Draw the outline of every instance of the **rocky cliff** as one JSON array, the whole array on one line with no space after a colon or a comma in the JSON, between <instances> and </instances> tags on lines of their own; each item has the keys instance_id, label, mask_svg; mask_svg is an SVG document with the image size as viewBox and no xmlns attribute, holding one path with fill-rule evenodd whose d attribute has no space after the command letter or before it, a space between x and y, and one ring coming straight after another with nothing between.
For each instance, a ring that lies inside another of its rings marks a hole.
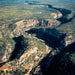
<instances>
[{"instance_id":1,"label":"rocky cliff","mask_svg":"<svg viewBox=\"0 0 75 75\"><path fill-rule=\"evenodd\" d=\"M47 18L45 19L38 18L37 20L33 19L24 19L13 24L13 23L4 24L0 29L1 29L0 34L0 74L12 75L51 75L49 74L56 75L54 74L59 75L73 75L75 74L74 70L75 62L75 50L74 52L75 47L75 43L73 43L75 40L74 36L75 38L74 31L75 33L74 26L75 16L72 17L68 19L67 17L71 12L70 10L58 8L52 6L47 4L48 7L59 11L61 12L59 13L51 13L48 19Z\"/></svg>"}]
</instances>

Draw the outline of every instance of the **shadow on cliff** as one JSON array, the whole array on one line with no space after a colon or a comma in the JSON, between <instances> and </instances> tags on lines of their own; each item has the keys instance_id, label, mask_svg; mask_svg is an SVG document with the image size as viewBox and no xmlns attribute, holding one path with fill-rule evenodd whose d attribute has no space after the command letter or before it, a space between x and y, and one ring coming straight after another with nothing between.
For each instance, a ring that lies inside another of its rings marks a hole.
<instances>
[{"instance_id":1,"label":"shadow on cliff","mask_svg":"<svg viewBox=\"0 0 75 75\"><path fill-rule=\"evenodd\" d=\"M61 52L57 54L51 59L52 55L51 57L51 53L50 53L41 61L39 61L41 62L37 65L41 67L38 68L36 67L32 69L31 74L31 75L75 75L75 42L71 44L66 47L65 46ZM36 74L34 74L34 73L35 73Z\"/></svg>"},{"instance_id":2,"label":"shadow on cliff","mask_svg":"<svg viewBox=\"0 0 75 75\"><path fill-rule=\"evenodd\" d=\"M53 5L48 5L48 7L59 11L62 13L62 17L57 19L57 20L61 22L61 24L63 24L71 21L75 16L75 15L73 16L69 19L67 18L70 13L71 15L72 11L64 8L58 8L51 6Z\"/></svg>"},{"instance_id":3,"label":"shadow on cliff","mask_svg":"<svg viewBox=\"0 0 75 75\"><path fill-rule=\"evenodd\" d=\"M71 44L63 49L63 51L62 51L58 54L55 56L54 57L51 62L50 64L49 62L50 65L46 71L45 72L47 73L44 73L43 69L41 66L42 71L44 74L42 75L46 74L44 75L48 74L47 75L53 74L54 75L54 74L59 75L75 75L75 62L74 64L75 60L75 42Z\"/></svg>"},{"instance_id":4,"label":"shadow on cliff","mask_svg":"<svg viewBox=\"0 0 75 75\"><path fill-rule=\"evenodd\" d=\"M75 16L75 15L68 19L68 15L72 13L72 11L64 8L58 8L51 6L53 5L47 4L42 4L34 3L30 3L28 2L29 5L45 5L52 9L56 10L62 13L62 17L61 18L57 18L57 20L61 22L61 24L67 23L71 21Z\"/></svg>"},{"instance_id":5,"label":"shadow on cliff","mask_svg":"<svg viewBox=\"0 0 75 75\"><path fill-rule=\"evenodd\" d=\"M65 43L64 39L66 35L67 34L63 34L62 32L62 34L58 31L55 29L45 28L47 29L39 28L41 29L32 28L34 29L30 29L29 31L25 31L30 34L35 34L37 38L44 40L46 44L50 47L52 47L52 49L58 49L56 48L60 49L64 47Z\"/></svg>"},{"instance_id":6,"label":"shadow on cliff","mask_svg":"<svg viewBox=\"0 0 75 75\"><path fill-rule=\"evenodd\" d=\"M28 44L26 40L28 39L26 38L24 38L22 34L21 36L13 38L13 40L17 43L15 45L15 49L14 49L10 58L10 60L19 59L20 57L24 52L27 47Z\"/></svg>"},{"instance_id":7,"label":"shadow on cliff","mask_svg":"<svg viewBox=\"0 0 75 75\"><path fill-rule=\"evenodd\" d=\"M40 73L37 71L39 73L33 74L33 71L36 68L32 69L32 71L31 71L31 75L47 75L47 74L45 74L46 73L46 70L48 68L49 64L47 64L48 62L52 61L52 59L53 59L56 53L59 53L64 48L65 45L65 37L66 37L66 34L65 33L61 33L55 29L46 28L44 29L44 28L39 28L39 29L34 28L29 30L29 31L26 31L27 33L29 33L29 34L35 34L36 37L45 41L45 44L52 48L52 51L39 64L40 65L41 73ZM58 48L58 51L57 51ZM41 74L41 73L43 73Z\"/></svg>"},{"instance_id":8,"label":"shadow on cliff","mask_svg":"<svg viewBox=\"0 0 75 75\"><path fill-rule=\"evenodd\" d=\"M30 75L75 75L75 71L74 73L75 68L75 64L72 62L75 61L74 59L74 55L75 49L74 51L75 47L75 42L71 44L66 47L64 46L65 44L65 40L64 40L66 36L66 34L61 33L55 29L45 28L47 29L39 28L41 29L32 28L34 29L29 29L31 30L27 31L27 33L32 34L36 34L36 37L45 41L45 42L50 48L51 46L53 50L45 57L39 62L38 66L37 66L31 70ZM59 51L60 50L59 52L56 52L57 50L56 51L57 47ZM39 65L39 69L38 67Z\"/></svg>"}]
</instances>

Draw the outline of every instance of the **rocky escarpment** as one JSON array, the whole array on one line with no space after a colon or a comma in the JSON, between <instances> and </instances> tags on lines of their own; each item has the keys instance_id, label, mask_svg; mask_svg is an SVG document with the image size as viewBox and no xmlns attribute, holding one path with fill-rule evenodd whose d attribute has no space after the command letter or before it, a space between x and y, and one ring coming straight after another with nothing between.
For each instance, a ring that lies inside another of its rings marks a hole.
<instances>
[{"instance_id":1,"label":"rocky escarpment","mask_svg":"<svg viewBox=\"0 0 75 75\"><path fill-rule=\"evenodd\" d=\"M67 37L66 33L63 32L63 33L59 31L55 30L57 29L44 28L38 28L40 29L36 28L34 28L32 29L28 31L26 31L30 34L35 34L35 36L46 41L49 41L47 43L50 41L49 45L52 44L54 45L54 44L57 45L61 46L60 47L61 49L65 46L67 46L73 42L74 42L74 35L68 35ZM53 42L51 44L51 42L53 39ZM51 36L52 38L51 40ZM60 45L58 44L62 44ZM55 40L56 41L54 41L54 40ZM59 46L57 46L57 47L58 47ZM60 43L59 43L59 42L60 42Z\"/></svg>"},{"instance_id":2,"label":"rocky escarpment","mask_svg":"<svg viewBox=\"0 0 75 75\"><path fill-rule=\"evenodd\" d=\"M5 68L7 69L8 73L6 74L10 73L10 74L11 75L13 73L17 74L19 73L16 71L20 71L20 73L24 74L22 75L26 74L24 73L29 74L32 69L33 68L37 65L42 58L50 52L48 46L45 45L44 41L33 37L28 39L29 38L27 38L23 36L18 36L20 37L15 37L14 40L16 42L15 46L15 50L14 48L13 52L11 52L9 59L9 61L5 60L8 61L5 63L10 64L6 66ZM3 62L2 64L3 66L1 66L0 69L1 67L0 71L2 71L0 72L5 71L1 68L5 65L4 64ZM5 55L9 56L8 55L8 54ZM6 51L4 52L6 53ZM13 72L11 73L9 72ZM33 39L35 40L32 40ZM9 66L10 65L10 68ZM13 70L10 70L11 69Z\"/></svg>"},{"instance_id":3,"label":"rocky escarpment","mask_svg":"<svg viewBox=\"0 0 75 75\"><path fill-rule=\"evenodd\" d=\"M11 71L14 72L16 75L17 73L15 73L16 71L21 71L22 74L25 74L26 72L28 74L31 72L31 70L33 70L35 66L38 65L40 61L48 54L49 55L49 58L50 59L49 62L51 62L54 57L57 53L61 52L59 50L62 50L62 48L64 48L65 45L65 41L73 37L71 35L66 37L66 34L58 31L58 30L55 29L51 29L51 28L33 28L33 29L28 28L31 26L29 25L29 27L28 26L26 27L25 22L26 22L26 20L23 20L15 23L16 27L14 28L14 30L11 31L12 34L14 36L12 37L14 41L17 42L14 44L15 45L15 48L13 50L11 45L11 43L9 43L7 44L7 47L5 47L7 50L5 51L5 53L3 57L2 60L1 59L2 63L7 61L7 63L11 66L11 68L14 69ZM40 68L37 68L34 73L34 74L37 74L37 71L40 71ZM49 68L48 66L46 67L47 70ZM35 25L33 26L32 24L31 25L32 27L34 27ZM11 25L9 26L11 28ZM19 35L22 35L22 36L19 36ZM48 62L47 59L46 62ZM46 64L49 65L49 63ZM27 40L28 37L29 39ZM24 42L27 41L26 43ZM39 22L37 21L37 23ZM30 22L28 22L30 24ZM20 23L22 23L21 25ZM27 30L29 30L28 32ZM16 35L17 33L18 35ZM14 37L16 35L16 37ZM38 45L37 42L38 42ZM39 70L36 70L39 69ZM14 34L15 33L15 35ZM24 34L24 33L26 33ZM33 34L31 35L31 34ZM33 40L33 39L35 39ZM24 40L26 40L24 41ZM28 41L28 40L30 40ZM69 45L67 44L67 45ZM28 47L28 46L30 46ZM12 60L10 61L10 60ZM9 69L11 69L9 68ZM29 68L31 68L29 69ZM29 30L30 29L30 30ZM22 30L23 30L23 31ZM22 31L22 32L21 31ZM26 32L25 31L26 31ZM20 33L20 34L19 33ZM23 35L22 34L23 34ZM13 37L14 37L14 38ZM66 38L65 37L66 37ZM36 42L35 42L36 41ZM40 44L39 44L40 43ZM70 44L70 43L69 43ZM8 54L9 53L9 54ZM23 67L24 66L24 67Z\"/></svg>"},{"instance_id":4,"label":"rocky escarpment","mask_svg":"<svg viewBox=\"0 0 75 75\"><path fill-rule=\"evenodd\" d=\"M25 19L17 22L13 24L5 24L1 27L5 30L1 30L0 35L2 40L2 42L0 42L0 50L2 48L1 52L2 50L2 55L0 58L1 58L0 63L0 73L4 75L6 70L9 71L5 74L9 75L13 74L16 75L44 75L48 75L49 72L49 70L51 75L54 70L56 74L58 72L57 70L61 71L63 73L61 70L61 66L65 66L62 64L65 63L69 62L69 59L67 57L71 56L71 60L69 64L70 65L69 68L74 65L72 65L70 64L73 59L73 63L74 61L74 54L70 54L70 52L66 52L62 50L67 49L67 50L69 49L64 46L67 46L72 43L74 40L74 35L67 35L66 37L66 32L62 32L56 29L55 28L58 24L59 26L61 21L61 23L64 21L60 20L58 21L55 19L61 19L59 18L65 19L66 19L67 14L71 13L66 12L66 15L64 12L62 13L53 13L49 16L54 18L52 20L50 19L43 20ZM66 11L65 9L60 9L51 7L51 8L62 11ZM65 23L69 22L67 21L69 20L65 20ZM3 42L7 42L5 44L5 46ZM55 26L54 28L53 28L49 28L52 27ZM73 69L72 70L70 69L69 71L72 71ZM3 40L2 38L3 36L4 38ZM63 67L63 69L62 70L65 71ZM65 68L68 70L67 67ZM71 49L70 46L69 48ZM63 53L65 52L65 54ZM64 59L65 57L65 61ZM66 60L68 59L68 61ZM64 17L65 15L65 18ZM34 27L36 28L33 28ZM73 41L72 40L73 38ZM61 60L58 60L59 59ZM55 63L56 61L56 64ZM8 64L10 65L7 65ZM56 69L55 67L56 66Z\"/></svg>"},{"instance_id":5,"label":"rocky escarpment","mask_svg":"<svg viewBox=\"0 0 75 75\"><path fill-rule=\"evenodd\" d=\"M39 23L39 21L38 20L30 19L24 19L22 20L17 22L13 24L12 23L6 24L4 24L1 28L0 35L1 37L0 38L5 37L9 36L7 37L11 38L15 36L14 35L18 36L23 35L21 34L25 32L24 31L31 28L32 27L34 27L38 25ZM8 33L5 33L6 32Z\"/></svg>"},{"instance_id":6,"label":"rocky escarpment","mask_svg":"<svg viewBox=\"0 0 75 75\"><path fill-rule=\"evenodd\" d=\"M35 27L38 23L39 25L39 21L38 20L30 19L28 20L26 19L19 21L15 23L16 27L12 32L12 34L17 35L22 35L26 29L27 30L28 28Z\"/></svg>"},{"instance_id":7,"label":"rocky escarpment","mask_svg":"<svg viewBox=\"0 0 75 75\"><path fill-rule=\"evenodd\" d=\"M53 58L51 56L51 54L49 54L40 62L38 66L33 69L32 68L31 75L49 75L51 74L56 75L54 74L59 75L61 74L62 75L67 75L65 74L70 75L68 74L73 75L75 74L74 69L75 71L75 51L74 53L75 46L75 42L71 44L63 49L60 53L56 54ZM52 60L50 59L52 58ZM46 65L46 66L45 67L45 65Z\"/></svg>"},{"instance_id":8,"label":"rocky escarpment","mask_svg":"<svg viewBox=\"0 0 75 75\"><path fill-rule=\"evenodd\" d=\"M31 19L27 20L23 20L19 21L14 24L5 24L0 28L2 28L0 34L0 41L1 39L0 47L1 51L0 49L1 56L0 59L0 63L8 61L13 51L15 46L15 41L14 43L13 37L17 37L21 35L22 35L26 36L27 34L26 35L25 30L27 30L31 28L31 27L35 27L39 22L39 21ZM4 50L3 51L3 49L4 49Z\"/></svg>"}]
</instances>

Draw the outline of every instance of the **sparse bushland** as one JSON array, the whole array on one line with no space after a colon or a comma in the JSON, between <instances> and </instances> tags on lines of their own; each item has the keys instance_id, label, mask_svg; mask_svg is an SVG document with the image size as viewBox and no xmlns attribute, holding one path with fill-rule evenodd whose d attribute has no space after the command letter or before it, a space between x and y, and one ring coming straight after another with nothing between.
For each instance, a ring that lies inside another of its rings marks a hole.
<instances>
[{"instance_id":1,"label":"sparse bushland","mask_svg":"<svg viewBox=\"0 0 75 75\"><path fill-rule=\"evenodd\" d=\"M41 64L45 66L43 69L46 67L46 69L49 68L50 62L54 56L55 55L60 52L61 53L62 48L64 48L66 42L66 38L67 40L71 40L69 44L68 42L67 45L72 43L74 40L75 35L74 34L75 30L74 23L75 20L74 11L75 13L74 6L70 5L73 4L75 3L50 3L41 4L42 2L38 4L32 5L22 3L18 2L18 3L16 2L8 3L2 2L4 3L0 5L0 31L1 29L0 36L1 36L0 39L0 67L1 65L0 70L5 63L6 63L10 65L9 69L13 68L12 69L12 71L7 73L7 74L9 73L11 75L11 74L18 75L30 74L31 72L35 73L40 71L37 70L41 70L38 67L39 64L41 67ZM60 12L59 11L63 10L66 11L61 13L63 13L64 14L66 12L68 15L66 13L65 16L63 15L66 19L66 23L62 24L61 23L62 20L58 20L58 19L51 16L51 13L55 13L56 14ZM67 53L62 57L61 58L63 59L60 59L56 62L61 62L59 69L59 70L63 69L61 67L62 62L60 61L62 60L64 61L63 57L69 54ZM71 62L72 60L74 64L75 63L74 58L75 60L74 54L71 54L70 56ZM37 23L33 24L35 22L29 22L31 20L38 22L39 21L38 25ZM52 8L48 8L48 4L50 5L51 4L52 6ZM66 57L65 59L66 61L62 63L68 62ZM61 10L59 10L59 4L61 9ZM70 9L71 11L69 13L68 12ZM41 75L43 71L39 74L40 75ZM25 21L29 23L26 24ZM59 59L61 55L62 54L60 54ZM67 6L69 5L72 7ZM30 33L27 32L30 31ZM27 24L27 28L26 26ZM47 60L46 58L47 56ZM48 61L49 59L49 63ZM71 67L70 65L69 67ZM63 9L64 8L66 9ZM71 12L73 13L70 13ZM57 58L58 60L58 57ZM54 71L54 68L53 69ZM59 71L58 72L59 74ZM2 72L1 73L2 75Z\"/></svg>"},{"instance_id":2,"label":"sparse bushland","mask_svg":"<svg viewBox=\"0 0 75 75\"><path fill-rule=\"evenodd\" d=\"M38 6L34 5L34 6L23 4L25 3L17 2L12 2L12 5L10 1L9 4L5 2L2 2L0 6L0 25L7 23L12 23L19 20L26 19L30 19L36 17L41 17L45 15L45 14L49 15L50 14L49 10L46 11L42 9L46 9L44 8L48 9L46 6L42 5L41 6L41 7L37 5ZM7 4L8 4L8 5L7 6ZM10 6L10 7L9 8L9 6ZM47 11L48 11L48 12L47 13ZM16 20L16 18L17 18L17 19Z\"/></svg>"}]
</instances>

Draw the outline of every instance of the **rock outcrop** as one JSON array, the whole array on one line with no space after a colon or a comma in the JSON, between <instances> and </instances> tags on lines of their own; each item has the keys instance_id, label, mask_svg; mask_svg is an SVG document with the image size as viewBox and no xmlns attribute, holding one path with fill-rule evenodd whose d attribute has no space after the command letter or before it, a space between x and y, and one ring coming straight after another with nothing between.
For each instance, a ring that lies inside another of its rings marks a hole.
<instances>
[{"instance_id":1,"label":"rock outcrop","mask_svg":"<svg viewBox=\"0 0 75 75\"><path fill-rule=\"evenodd\" d=\"M24 31L30 27L35 27L39 22L39 21L31 19L28 20L26 19L19 21L14 24L17 25L16 27L12 32L12 34L15 34L20 36Z\"/></svg>"},{"instance_id":2,"label":"rock outcrop","mask_svg":"<svg viewBox=\"0 0 75 75\"><path fill-rule=\"evenodd\" d=\"M22 64L27 58L28 60L28 57L34 53L37 53L38 49L36 46L35 48L27 50L27 51L23 53L19 60L18 64Z\"/></svg>"},{"instance_id":3,"label":"rock outcrop","mask_svg":"<svg viewBox=\"0 0 75 75\"><path fill-rule=\"evenodd\" d=\"M51 13L50 15L55 19L61 18L62 17L62 13Z\"/></svg>"}]
</instances>

